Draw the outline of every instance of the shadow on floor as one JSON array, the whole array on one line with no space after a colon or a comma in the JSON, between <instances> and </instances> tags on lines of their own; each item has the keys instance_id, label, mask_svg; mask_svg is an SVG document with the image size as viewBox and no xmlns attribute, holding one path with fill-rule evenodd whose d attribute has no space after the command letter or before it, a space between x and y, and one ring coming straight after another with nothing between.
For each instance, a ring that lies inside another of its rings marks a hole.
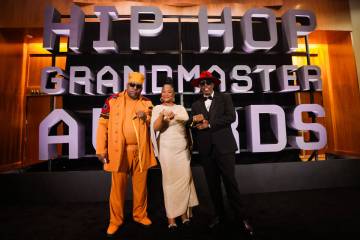
<instances>
[{"instance_id":1,"label":"shadow on floor","mask_svg":"<svg viewBox=\"0 0 360 240\"><path fill-rule=\"evenodd\" d=\"M357 239L360 232L360 188L336 188L316 190L243 195L244 204L252 218L257 234L256 239L292 240L297 239ZM108 221L108 204L104 202L97 203L49 203L39 204L24 203L1 204L0 209L0 239L106 239L105 233ZM157 205L149 208L149 214L153 221L152 227L145 230L131 221L131 202L126 202L126 208L127 217L126 223L113 239L139 240L188 239L206 240L217 239L242 239L236 232L236 228L230 219L222 230L210 231L205 227L210 217L206 208L207 204L202 204L194 210L193 224L189 231L180 231L176 234L169 234L166 227L165 211L162 206Z\"/></svg>"}]
</instances>

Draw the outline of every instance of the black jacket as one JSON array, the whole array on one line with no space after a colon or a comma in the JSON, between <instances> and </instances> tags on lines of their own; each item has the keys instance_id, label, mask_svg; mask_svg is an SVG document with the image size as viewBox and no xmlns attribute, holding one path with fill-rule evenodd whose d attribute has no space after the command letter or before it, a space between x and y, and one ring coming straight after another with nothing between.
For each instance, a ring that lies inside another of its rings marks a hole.
<instances>
[{"instance_id":1,"label":"black jacket","mask_svg":"<svg viewBox=\"0 0 360 240\"><path fill-rule=\"evenodd\" d=\"M213 144L220 153L229 153L237 151L237 147L235 139L231 129L231 124L236 120L235 112L232 101L231 96L227 94L216 92L214 92L214 96L209 112L206 109L203 98L201 98L192 104L192 110L191 115L203 114L210 124L210 128L202 130L197 130L195 127L194 129L200 155L206 155L210 153Z\"/></svg>"}]
</instances>

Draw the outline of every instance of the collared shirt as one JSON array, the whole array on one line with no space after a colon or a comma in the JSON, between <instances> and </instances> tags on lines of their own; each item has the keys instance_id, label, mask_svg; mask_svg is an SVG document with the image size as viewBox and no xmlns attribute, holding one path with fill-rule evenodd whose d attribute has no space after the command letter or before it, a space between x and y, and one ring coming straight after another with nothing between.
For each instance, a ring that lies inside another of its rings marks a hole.
<instances>
[{"instance_id":1,"label":"collared shirt","mask_svg":"<svg viewBox=\"0 0 360 240\"><path fill-rule=\"evenodd\" d=\"M211 106L212 100L208 99L204 101L205 106L208 112L209 112ZM214 90L211 95L212 99L214 96ZM204 97L206 97L205 94Z\"/></svg>"}]
</instances>

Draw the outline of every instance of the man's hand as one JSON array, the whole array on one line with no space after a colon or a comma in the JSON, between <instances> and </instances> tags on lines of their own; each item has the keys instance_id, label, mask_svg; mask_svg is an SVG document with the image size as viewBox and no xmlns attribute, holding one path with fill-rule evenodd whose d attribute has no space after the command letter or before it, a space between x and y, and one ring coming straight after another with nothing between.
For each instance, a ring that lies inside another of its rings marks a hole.
<instances>
[{"instance_id":1,"label":"man's hand","mask_svg":"<svg viewBox=\"0 0 360 240\"><path fill-rule=\"evenodd\" d=\"M108 159L107 154L97 154L98 159L101 163L106 164L109 162Z\"/></svg>"},{"instance_id":2,"label":"man's hand","mask_svg":"<svg viewBox=\"0 0 360 240\"><path fill-rule=\"evenodd\" d=\"M136 113L136 117L144 121L146 121L146 113L143 111L139 111L137 112Z\"/></svg>"},{"instance_id":3,"label":"man's hand","mask_svg":"<svg viewBox=\"0 0 360 240\"><path fill-rule=\"evenodd\" d=\"M204 114L196 114L198 115L194 115L193 118L193 122L198 123L196 122L201 122L205 119L203 115Z\"/></svg>"},{"instance_id":4,"label":"man's hand","mask_svg":"<svg viewBox=\"0 0 360 240\"><path fill-rule=\"evenodd\" d=\"M208 120L205 119L201 122L203 123L198 123L196 126L197 129L200 130L201 130L209 128L209 124Z\"/></svg>"}]
</instances>

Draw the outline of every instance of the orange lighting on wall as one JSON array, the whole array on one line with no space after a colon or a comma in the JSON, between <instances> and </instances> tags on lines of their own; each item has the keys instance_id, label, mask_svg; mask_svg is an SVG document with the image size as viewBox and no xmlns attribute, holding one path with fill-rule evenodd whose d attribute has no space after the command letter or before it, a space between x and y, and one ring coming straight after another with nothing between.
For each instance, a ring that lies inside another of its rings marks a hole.
<instances>
[{"instance_id":1,"label":"orange lighting on wall","mask_svg":"<svg viewBox=\"0 0 360 240\"><path fill-rule=\"evenodd\" d=\"M325 66L329 66L328 61L328 44L309 44L310 62L311 65L316 65L320 67L322 72L322 82L327 81L327 77L330 76L330 69ZM300 92L296 94L296 100L297 104L305 104L310 103L309 98L309 92ZM307 59L306 55L304 56L292 56L292 64L298 66L298 67L302 66L307 65ZM303 161L307 161L311 155L312 151L301 150L300 155L300 159ZM322 92L317 93L314 103L318 104L323 105L322 100ZM306 53L306 48L305 44L298 44L297 53ZM319 151L318 156L318 160L325 160L325 153L326 149ZM309 133L303 131L299 131L299 134L306 139L309 139ZM323 119L317 119L322 124L328 129ZM309 117L304 117L304 121L310 121Z\"/></svg>"}]
</instances>

